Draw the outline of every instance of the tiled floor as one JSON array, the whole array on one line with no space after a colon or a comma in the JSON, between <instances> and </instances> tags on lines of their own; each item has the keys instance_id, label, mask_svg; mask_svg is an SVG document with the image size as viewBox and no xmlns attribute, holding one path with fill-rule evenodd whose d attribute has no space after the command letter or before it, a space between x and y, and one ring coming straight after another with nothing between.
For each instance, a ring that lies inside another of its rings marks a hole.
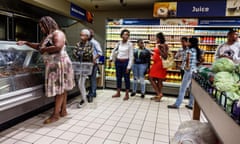
<instances>
[{"instance_id":1,"label":"tiled floor","mask_svg":"<svg viewBox=\"0 0 240 144\"><path fill-rule=\"evenodd\" d=\"M113 90L98 90L98 96L94 99L94 103L88 105L81 109L77 109L76 105L80 98L78 97L70 101L69 100L68 109L69 116L62 118L57 122L49 125L43 125L43 121L49 116L52 110L45 112L23 122L0 133L0 143L3 144L75 144L102 144L100 143L109 144L168 144L175 133L179 125L182 121L191 120L192 111L185 108L184 106L187 102L185 100L183 105L179 110L167 109L167 105L174 102L175 98L169 97L164 97L162 102L158 103L150 100L151 95L147 95L145 99L141 99L139 96L132 97L127 101L121 100L124 97L112 99L111 96L114 92ZM206 121L205 120L202 116L202 121Z\"/></svg>"}]
</instances>

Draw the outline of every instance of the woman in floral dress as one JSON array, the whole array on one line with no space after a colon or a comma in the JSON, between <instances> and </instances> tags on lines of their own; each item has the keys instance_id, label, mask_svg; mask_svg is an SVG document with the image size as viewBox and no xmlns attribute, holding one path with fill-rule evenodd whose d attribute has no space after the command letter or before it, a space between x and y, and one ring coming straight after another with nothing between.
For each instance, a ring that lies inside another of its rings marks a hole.
<instances>
[{"instance_id":1,"label":"woman in floral dress","mask_svg":"<svg viewBox=\"0 0 240 144\"><path fill-rule=\"evenodd\" d=\"M45 16L40 19L39 24L41 31L47 36L39 43L31 43L27 41L18 41L17 44L20 45L27 45L32 48L38 50L42 55L43 60L45 64L45 87L46 93L45 93L47 97L51 97L55 96L55 106L53 114L49 118L44 121L44 124L48 124L57 121L61 117L63 117L67 115L66 105L67 101L67 90L71 90L75 86L74 77L74 73L72 67L71 61L65 49L65 43L66 39L64 33L60 31L58 25L55 20L48 16Z\"/></svg>"}]
</instances>

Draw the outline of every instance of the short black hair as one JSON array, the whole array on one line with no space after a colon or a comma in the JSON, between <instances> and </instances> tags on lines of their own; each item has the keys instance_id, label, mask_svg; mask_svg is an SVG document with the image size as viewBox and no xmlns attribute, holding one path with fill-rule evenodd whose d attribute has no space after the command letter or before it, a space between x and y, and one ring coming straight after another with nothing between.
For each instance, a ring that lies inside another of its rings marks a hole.
<instances>
[{"instance_id":1,"label":"short black hair","mask_svg":"<svg viewBox=\"0 0 240 144\"><path fill-rule=\"evenodd\" d=\"M181 37L181 41L185 41L188 42L188 38L184 36L185 37Z\"/></svg>"},{"instance_id":2,"label":"short black hair","mask_svg":"<svg viewBox=\"0 0 240 144\"><path fill-rule=\"evenodd\" d=\"M130 33L131 32L127 29L123 29L121 32L120 36L122 37L122 36L126 31L129 35Z\"/></svg>"},{"instance_id":3,"label":"short black hair","mask_svg":"<svg viewBox=\"0 0 240 144\"><path fill-rule=\"evenodd\" d=\"M156 37L160 40L160 43L164 44L166 40L165 39L164 34L162 32L158 32L160 33L157 33Z\"/></svg>"},{"instance_id":4,"label":"short black hair","mask_svg":"<svg viewBox=\"0 0 240 144\"><path fill-rule=\"evenodd\" d=\"M227 34L227 36L231 35L232 34L238 32L235 30L231 29Z\"/></svg>"},{"instance_id":5,"label":"short black hair","mask_svg":"<svg viewBox=\"0 0 240 144\"><path fill-rule=\"evenodd\" d=\"M143 39L139 39L138 38L137 43L142 42L143 42Z\"/></svg>"}]
</instances>

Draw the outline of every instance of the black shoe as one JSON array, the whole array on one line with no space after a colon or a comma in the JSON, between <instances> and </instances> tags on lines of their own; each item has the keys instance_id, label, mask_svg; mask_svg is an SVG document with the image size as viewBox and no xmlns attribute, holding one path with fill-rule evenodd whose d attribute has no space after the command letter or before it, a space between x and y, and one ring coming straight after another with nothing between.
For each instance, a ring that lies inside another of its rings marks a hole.
<instances>
[{"instance_id":1,"label":"black shoe","mask_svg":"<svg viewBox=\"0 0 240 144\"><path fill-rule=\"evenodd\" d=\"M146 96L143 94L141 94L141 98L144 98Z\"/></svg>"},{"instance_id":2,"label":"black shoe","mask_svg":"<svg viewBox=\"0 0 240 144\"><path fill-rule=\"evenodd\" d=\"M185 105L185 107L191 110L193 109L191 106L187 105Z\"/></svg>"},{"instance_id":3,"label":"black shoe","mask_svg":"<svg viewBox=\"0 0 240 144\"><path fill-rule=\"evenodd\" d=\"M133 91L130 96L132 96L132 97L136 95L135 91L134 93Z\"/></svg>"},{"instance_id":4,"label":"black shoe","mask_svg":"<svg viewBox=\"0 0 240 144\"><path fill-rule=\"evenodd\" d=\"M178 107L174 104L172 105L168 105L167 107L171 109L178 109Z\"/></svg>"},{"instance_id":5,"label":"black shoe","mask_svg":"<svg viewBox=\"0 0 240 144\"><path fill-rule=\"evenodd\" d=\"M85 105L86 104L84 100L81 100L77 106L79 108L83 108Z\"/></svg>"},{"instance_id":6,"label":"black shoe","mask_svg":"<svg viewBox=\"0 0 240 144\"><path fill-rule=\"evenodd\" d=\"M93 102L93 97L88 97L88 102L91 103Z\"/></svg>"}]
</instances>

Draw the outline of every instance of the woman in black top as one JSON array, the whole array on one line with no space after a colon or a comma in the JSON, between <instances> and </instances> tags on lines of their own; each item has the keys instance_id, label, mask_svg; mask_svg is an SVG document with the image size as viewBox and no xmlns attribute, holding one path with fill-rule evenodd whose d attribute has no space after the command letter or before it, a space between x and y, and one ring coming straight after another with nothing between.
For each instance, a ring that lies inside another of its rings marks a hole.
<instances>
[{"instance_id":1,"label":"woman in black top","mask_svg":"<svg viewBox=\"0 0 240 144\"><path fill-rule=\"evenodd\" d=\"M133 90L131 94L131 96L135 96L136 94L138 82L138 80L140 80L141 88L141 97L144 98L145 92L145 74L147 70L148 69L150 64L150 60L151 54L149 50L144 47L144 43L142 39L139 39L137 42L139 48L134 50L134 57L133 72L134 79L133 84Z\"/></svg>"}]
</instances>

